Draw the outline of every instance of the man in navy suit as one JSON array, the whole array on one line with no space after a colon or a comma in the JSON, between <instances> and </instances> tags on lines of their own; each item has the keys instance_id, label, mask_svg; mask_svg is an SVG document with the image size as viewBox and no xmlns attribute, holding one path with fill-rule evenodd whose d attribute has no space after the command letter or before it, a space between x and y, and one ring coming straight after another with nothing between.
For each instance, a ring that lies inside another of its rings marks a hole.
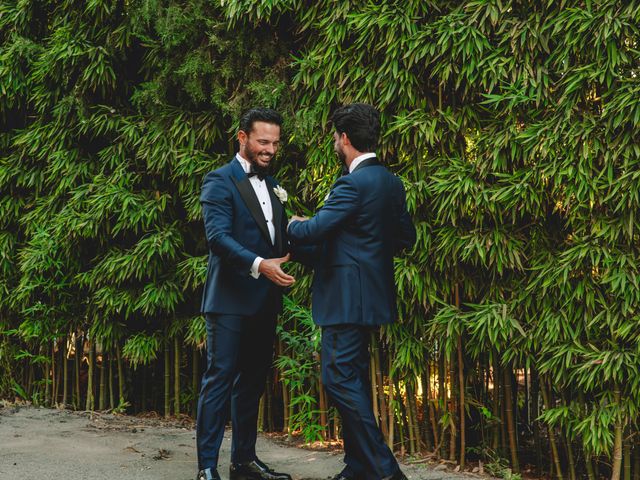
<instances>
[{"instance_id":1,"label":"man in navy suit","mask_svg":"<svg viewBox=\"0 0 640 480\"><path fill-rule=\"evenodd\" d=\"M392 453L385 443L372 411L369 382L369 358L368 347L371 331L394 321L397 315L393 257L402 250L412 247L416 238L416 232L407 210L405 193L402 183L379 162L375 155L380 129L379 113L370 105L356 103L339 108L333 115L335 150L349 172L336 181L324 205L312 219L293 217L288 227L289 240L295 245L316 245L320 256L315 268L312 298L312 312L315 323L322 327L322 379L328 393L342 417L346 467L333 480L401 480L406 479Z\"/></svg>"},{"instance_id":2,"label":"man in navy suit","mask_svg":"<svg viewBox=\"0 0 640 480\"><path fill-rule=\"evenodd\" d=\"M231 480L291 480L290 475L275 472L258 459L255 452L258 407L272 359L277 315L282 309L282 289L294 283L294 278L283 271L280 265L289 260L286 232L286 216L282 202L286 200L286 193L268 173L269 166L279 147L281 116L271 109L251 109L241 117L238 135L239 152L228 164L206 175L200 196L209 251L208 270L201 308L206 317L207 339L207 369L203 375L197 413L198 480L220 480L216 467L230 403L232 422Z\"/></svg>"}]
</instances>

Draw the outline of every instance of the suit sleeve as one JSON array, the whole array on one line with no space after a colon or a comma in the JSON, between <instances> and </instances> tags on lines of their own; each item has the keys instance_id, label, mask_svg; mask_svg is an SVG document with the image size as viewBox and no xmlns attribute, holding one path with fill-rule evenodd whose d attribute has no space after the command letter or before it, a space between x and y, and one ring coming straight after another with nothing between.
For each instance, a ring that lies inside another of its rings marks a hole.
<instances>
[{"instance_id":1,"label":"suit sleeve","mask_svg":"<svg viewBox=\"0 0 640 480\"><path fill-rule=\"evenodd\" d=\"M231 236L233 220L233 203L229 185L221 174L215 171L208 173L204 180L200 200L202 207L207 242L210 250L221 258L223 262L236 270L241 274L249 275L251 267L257 255L244 247Z\"/></svg>"},{"instance_id":2,"label":"suit sleeve","mask_svg":"<svg viewBox=\"0 0 640 480\"><path fill-rule=\"evenodd\" d=\"M322 208L317 212L315 216L308 220L303 222L295 221L290 224L288 229L289 237L293 244L303 245L318 244L323 242L327 236L344 224L353 214L357 210L359 201L357 189L347 175L337 181L332 190L329 197Z\"/></svg>"},{"instance_id":3,"label":"suit sleeve","mask_svg":"<svg viewBox=\"0 0 640 480\"><path fill-rule=\"evenodd\" d=\"M412 220L407 208L406 199L406 193L402 183L398 178L398 193L396 199L396 205L395 209L397 222L395 240L395 253L398 254L403 250L412 248L416 241L416 231Z\"/></svg>"}]
</instances>

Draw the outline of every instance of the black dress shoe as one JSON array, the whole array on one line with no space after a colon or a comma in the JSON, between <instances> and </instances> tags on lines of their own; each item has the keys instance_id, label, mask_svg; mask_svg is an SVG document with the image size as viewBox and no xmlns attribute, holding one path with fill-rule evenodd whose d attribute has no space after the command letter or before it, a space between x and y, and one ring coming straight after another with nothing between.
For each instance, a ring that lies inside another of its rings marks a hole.
<instances>
[{"instance_id":1,"label":"black dress shoe","mask_svg":"<svg viewBox=\"0 0 640 480\"><path fill-rule=\"evenodd\" d=\"M347 468L343 469L340 473L336 474L331 480L364 480L364 476L359 476L355 474L347 467Z\"/></svg>"},{"instance_id":2,"label":"black dress shoe","mask_svg":"<svg viewBox=\"0 0 640 480\"><path fill-rule=\"evenodd\" d=\"M205 468L207 469L200 470L198 473L196 480L221 480L220 476L215 468Z\"/></svg>"},{"instance_id":3,"label":"black dress shoe","mask_svg":"<svg viewBox=\"0 0 640 480\"><path fill-rule=\"evenodd\" d=\"M399 469L395 472L395 473L389 476L383 478L382 480L408 480L405 474Z\"/></svg>"},{"instance_id":4,"label":"black dress shoe","mask_svg":"<svg viewBox=\"0 0 640 480\"><path fill-rule=\"evenodd\" d=\"M230 466L230 480L291 480L291 475L284 473L279 473L272 470L266 465L258 459L244 463L232 463Z\"/></svg>"}]
</instances>

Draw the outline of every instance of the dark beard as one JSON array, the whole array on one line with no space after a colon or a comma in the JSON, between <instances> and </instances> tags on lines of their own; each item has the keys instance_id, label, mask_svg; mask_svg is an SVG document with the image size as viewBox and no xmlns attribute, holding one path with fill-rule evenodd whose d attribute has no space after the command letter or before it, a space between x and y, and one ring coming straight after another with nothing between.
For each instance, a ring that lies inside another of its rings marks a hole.
<instances>
[{"instance_id":1,"label":"dark beard","mask_svg":"<svg viewBox=\"0 0 640 480\"><path fill-rule=\"evenodd\" d=\"M341 168L344 175L345 170L348 174L348 168L346 165L346 156L342 150L340 150L336 149L335 152L340 162Z\"/></svg>"},{"instance_id":2,"label":"dark beard","mask_svg":"<svg viewBox=\"0 0 640 480\"><path fill-rule=\"evenodd\" d=\"M252 172L253 171L263 176L267 176L268 175L270 170L269 166L265 167L260 166L256 160L255 161L255 156L247 154L247 161L250 163L251 167L250 167Z\"/></svg>"}]
</instances>

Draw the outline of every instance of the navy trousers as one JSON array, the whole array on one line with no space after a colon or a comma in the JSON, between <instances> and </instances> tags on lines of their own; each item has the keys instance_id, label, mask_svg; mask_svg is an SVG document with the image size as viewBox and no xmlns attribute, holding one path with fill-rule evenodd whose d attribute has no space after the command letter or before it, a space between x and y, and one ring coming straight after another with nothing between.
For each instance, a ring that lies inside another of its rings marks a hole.
<instances>
[{"instance_id":1,"label":"navy trousers","mask_svg":"<svg viewBox=\"0 0 640 480\"><path fill-rule=\"evenodd\" d=\"M277 314L273 307L268 313L261 312L253 316L220 315L206 314L207 342L207 368L203 375L198 405L196 429L199 469L216 468L218 461L218 455L228 417L229 405L231 410L232 430L232 439L231 462L236 463L248 462L256 458L255 447L257 432L257 417L260 398L263 392L267 375L272 364L276 322Z\"/></svg>"},{"instance_id":2,"label":"navy trousers","mask_svg":"<svg viewBox=\"0 0 640 480\"><path fill-rule=\"evenodd\" d=\"M368 350L371 328L352 324L342 324L322 327L321 355L322 363L322 380L329 396L337 408L342 418L346 473L353 478L359 479L376 480L392 475L400 469L393 454L387 446L373 414L369 376L369 355Z\"/></svg>"}]
</instances>

